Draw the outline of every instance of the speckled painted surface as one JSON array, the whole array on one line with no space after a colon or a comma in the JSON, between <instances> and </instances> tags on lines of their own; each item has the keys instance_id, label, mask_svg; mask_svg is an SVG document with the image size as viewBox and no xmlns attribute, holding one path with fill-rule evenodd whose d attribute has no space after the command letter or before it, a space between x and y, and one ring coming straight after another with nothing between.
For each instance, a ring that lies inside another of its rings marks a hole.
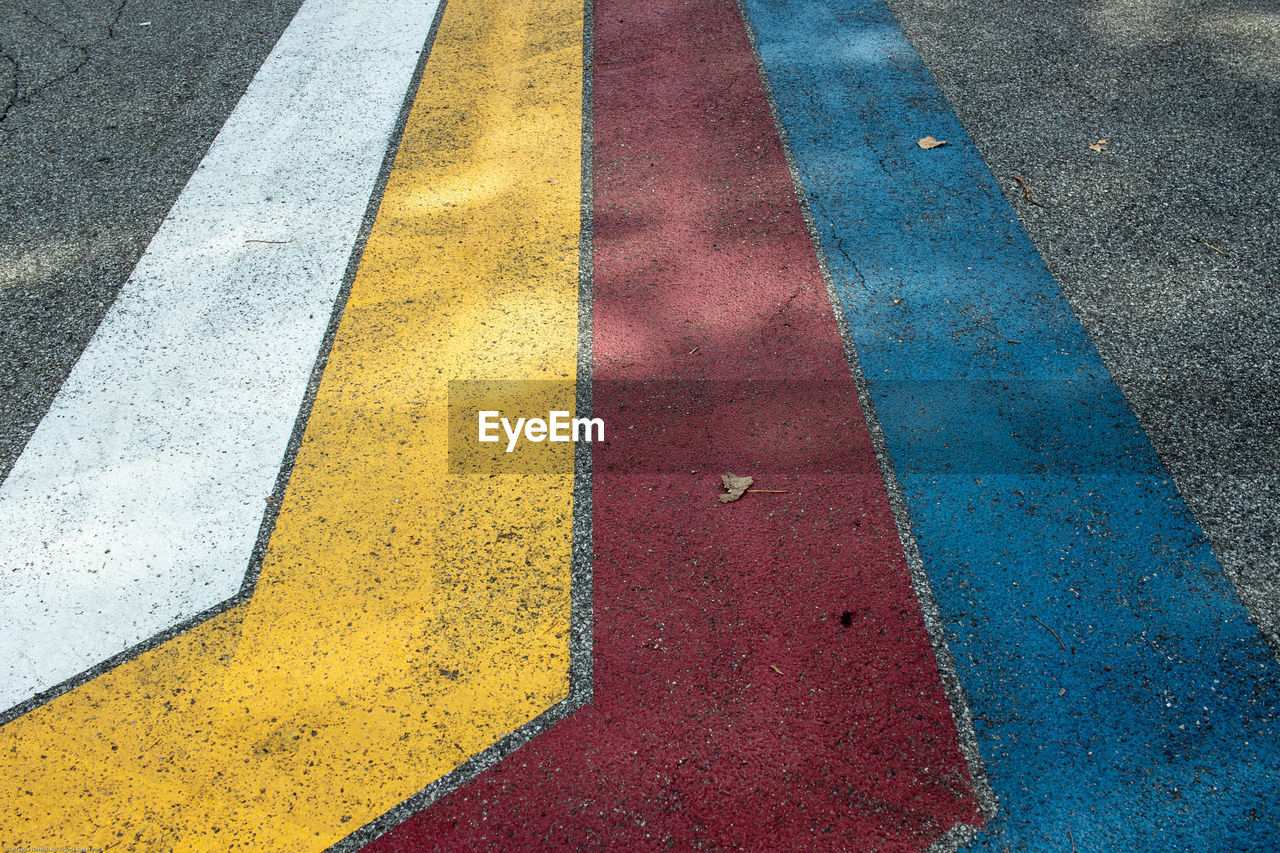
<instances>
[{"instance_id":1,"label":"speckled painted surface","mask_svg":"<svg viewBox=\"0 0 1280 853\"><path fill-rule=\"evenodd\" d=\"M12 0L0 5L0 229L0 477L6 475L155 232L272 47L298 9L302 0L209 0L191 4L160 0L73 0L54 4L36 0Z\"/></svg>"},{"instance_id":2,"label":"speckled painted surface","mask_svg":"<svg viewBox=\"0 0 1280 853\"><path fill-rule=\"evenodd\" d=\"M1168 850L1273 849L1280 829L1279 673L1269 648L1246 612L1109 373L968 137L889 11L879 0L745 0L834 281L903 492L976 724L977 736L1001 815L974 841L974 849ZM949 144L924 151L915 142L927 133Z\"/></svg>"},{"instance_id":3,"label":"speckled painted surface","mask_svg":"<svg viewBox=\"0 0 1280 853\"><path fill-rule=\"evenodd\" d=\"M393 0L376 20L341 0L307 0L257 74L142 256L0 488L0 669L0 719L62 690L105 662L211 610L222 609L245 588L262 519L308 387L358 235L437 8L435 0ZM349 121L353 110L363 110L364 122Z\"/></svg>"},{"instance_id":4,"label":"speckled painted surface","mask_svg":"<svg viewBox=\"0 0 1280 853\"><path fill-rule=\"evenodd\" d=\"M374 853L411 850L746 847L922 850L958 824L982 822L834 317L737 7L731 0L596 4L594 34L594 413L608 423L611 437L594 452L594 701L366 849ZM755 476L760 491L727 506L716 499L723 471Z\"/></svg>"},{"instance_id":5,"label":"speckled painted surface","mask_svg":"<svg viewBox=\"0 0 1280 853\"><path fill-rule=\"evenodd\" d=\"M891 0L890 5L958 114L1121 389L1251 613L1280 652L1280 275L1280 153L1274 124L1280 113L1280 6L1268 0L1168 0L1158 3L1094 3L1087 0L1056 0L1036 5L1034 15L1018 0ZM1031 204L1014 176L1022 177L1033 191ZM1109 143L1101 153L1087 147L1102 137Z\"/></svg>"},{"instance_id":6,"label":"speckled painted surface","mask_svg":"<svg viewBox=\"0 0 1280 853\"><path fill-rule=\"evenodd\" d=\"M371 260L316 415L263 580L263 594L21 718L0 732L0 843L124 849L350 849L435 797L550 725L550 731L381 842L387 849L695 843L918 849L952 820L977 820L874 463L821 303L821 288L768 130L754 113L750 70L718 4L600 4L602 103L626 117L602 136L602 200L598 403L628 429L599 452L597 703L566 721L549 712L568 693L569 515L582 545L581 504L567 505L570 471L520 482L547 494L541 504L450 481L430 441L444 376L572 377L576 250L581 13L565 4L452 2L444 48L458 74L418 110ZM1274 13L1225 0L1080 5L894 0L948 95L985 155L984 166L881 5L749 0L849 327L866 371L976 719L1000 813L974 847L1015 850L1268 850L1276 847L1275 670L1162 468L1169 466L1260 620L1275 634L1274 393L1274 150L1265 134L1276 95ZM267 44L292 8L194 18L184 6L132 3L53 16L68 42L0 78L15 85L3 127L20 251L6 241L3 318L0 467L7 469L163 212L188 167L147 155L181 148L192 164L231 102L164 89L166 79L221 86L224 55L201 64L169 29L222 32L193 50ZM718 474L730 467L786 494L753 493L728 508L715 503ZM1093 341L1083 338L986 168L1005 189ZM483 524L442 514L462 496L496 513ZM716 86L709 94L677 80L677 50ZM1158 460L1092 348L1095 343L1153 440ZM167 139L188 110L207 127ZM126 52L166 69L124 73ZM925 132L950 140L932 153L912 147ZM101 119L70 127L85 101ZM668 26L667 42L632 38ZM1078 150L1105 135L1109 151ZM541 244L521 229L547 224Z\"/></svg>"},{"instance_id":7,"label":"speckled painted surface","mask_svg":"<svg viewBox=\"0 0 1280 853\"><path fill-rule=\"evenodd\" d=\"M254 597L0 729L0 836L7 844L91 846L144 850L313 850L328 847L558 701L567 692L572 455L558 473L478 481L447 476L445 460L445 382L452 377L572 377L576 366L583 10L577 2L451 0L443 21L335 341Z\"/></svg>"}]
</instances>

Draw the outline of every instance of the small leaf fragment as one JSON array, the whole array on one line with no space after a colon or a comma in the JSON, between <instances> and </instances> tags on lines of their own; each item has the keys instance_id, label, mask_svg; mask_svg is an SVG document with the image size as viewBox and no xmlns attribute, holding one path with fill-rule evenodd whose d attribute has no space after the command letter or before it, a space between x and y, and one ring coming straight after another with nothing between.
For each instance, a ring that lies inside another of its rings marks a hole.
<instances>
[{"instance_id":1,"label":"small leaf fragment","mask_svg":"<svg viewBox=\"0 0 1280 853\"><path fill-rule=\"evenodd\" d=\"M1100 139L1096 143L1092 143L1087 147L1096 152L1106 152L1109 143L1107 139Z\"/></svg>"},{"instance_id":2,"label":"small leaf fragment","mask_svg":"<svg viewBox=\"0 0 1280 853\"><path fill-rule=\"evenodd\" d=\"M770 667L774 672L780 675L784 675L783 671L775 664L771 664Z\"/></svg>"},{"instance_id":3,"label":"small leaf fragment","mask_svg":"<svg viewBox=\"0 0 1280 853\"><path fill-rule=\"evenodd\" d=\"M946 140L938 140L931 135L927 135L917 141L917 144L920 148L928 150L948 144Z\"/></svg>"},{"instance_id":4,"label":"small leaf fragment","mask_svg":"<svg viewBox=\"0 0 1280 853\"><path fill-rule=\"evenodd\" d=\"M727 503L738 500L753 483L754 479L750 476L744 477L739 477L730 472L721 475L722 484L728 493L717 496L720 502Z\"/></svg>"}]
</instances>

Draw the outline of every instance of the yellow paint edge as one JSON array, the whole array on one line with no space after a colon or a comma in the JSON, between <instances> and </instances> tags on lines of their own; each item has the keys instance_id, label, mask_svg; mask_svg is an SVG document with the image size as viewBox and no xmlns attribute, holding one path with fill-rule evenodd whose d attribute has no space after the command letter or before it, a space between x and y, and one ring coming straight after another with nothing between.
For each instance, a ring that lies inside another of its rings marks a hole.
<instances>
[{"instance_id":1,"label":"yellow paint edge","mask_svg":"<svg viewBox=\"0 0 1280 853\"><path fill-rule=\"evenodd\" d=\"M0 786L6 803L0 833L6 843L154 850L318 850L342 839L565 697L568 690L572 457L567 449L553 472L480 478L449 475L446 463L446 383L451 379L562 379L567 392L557 405L571 410L576 365L583 17L577 0L449 0L334 345L252 599L10 723L0 730Z\"/></svg>"}]
</instances>

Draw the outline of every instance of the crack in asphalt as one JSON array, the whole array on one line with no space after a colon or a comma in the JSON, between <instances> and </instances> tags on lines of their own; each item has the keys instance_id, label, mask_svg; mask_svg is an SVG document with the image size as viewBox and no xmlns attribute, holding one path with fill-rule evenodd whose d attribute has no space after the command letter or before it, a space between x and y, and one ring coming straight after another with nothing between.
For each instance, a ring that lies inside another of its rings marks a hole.
<instances>
[{"instance_id":1,"label":"crack in asphalt","mask_svg":"<svg viewBox=\"0 0 1280 853\"><path fill-rule=\"evenodd\" d=\"M847 252L844 247L844 242L835 229L831 229L831 246L844 257L858 277L861 286L865 291L867 288L867 283L865 277L860 269Z\"/></svg>"},{"instance_id":2,"label":"crack in asphalt","mask_svg":"<svg viewBox=\"0 0 1280 853\"><path fill-rule=\"evenodd\" d=\"M20 72L20 66L15 58L6 53L0 55L3 60L8 62L13 68L10 90L7 94L7 99L4 105L0 110L0 124L6 119L11 109L17 101L18 97L18 83Z\"/></svg>"},{"instance_id":3,"label":"crack in asphalt","mask_svg":"<svg viewBox=\"0 0 1280 853\"><path fill-rule=\"evenodd\" d=\"M5 123L14 107L27 104L47 90L76 76L92 59L90 51L115 37L115 29L122 16L128 0L118 0L110 19L105 26L105 34L82 44L78 43L70 35L51 23L42 19L25 5L19 6L17 11L61 39L61 45L79 53L79 58L69 70L55 76L22 94L20 90L20 81L23 71L17 58L7 47L0 56L13 66L13 78L7 100L0 112L0 128Z\"/></svg>"}]
</instances>

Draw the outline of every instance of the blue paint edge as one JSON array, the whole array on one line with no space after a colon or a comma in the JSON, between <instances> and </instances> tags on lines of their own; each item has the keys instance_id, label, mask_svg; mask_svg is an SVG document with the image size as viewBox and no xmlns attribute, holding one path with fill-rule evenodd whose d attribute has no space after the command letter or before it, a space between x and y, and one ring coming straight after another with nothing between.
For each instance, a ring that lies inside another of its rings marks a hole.
<instances>
[{"instance_id":1,"label":"blue paint edge","mask_svg":"<svg viewBox=\"0 0 1280 853\"><path fill-rule=\"evenodd\" d=\"M743 0L840 304L903 495L961 682L972 710L979 748L1001 812L972 843L973 849L1186 850L1280 849L1280 685L1275 659L1224 576L1198 527L1091 343L977 151L887 7L878 0ZM949 143L927 151L915 143L926 134Z\"/></svg>"}]
</instances>

